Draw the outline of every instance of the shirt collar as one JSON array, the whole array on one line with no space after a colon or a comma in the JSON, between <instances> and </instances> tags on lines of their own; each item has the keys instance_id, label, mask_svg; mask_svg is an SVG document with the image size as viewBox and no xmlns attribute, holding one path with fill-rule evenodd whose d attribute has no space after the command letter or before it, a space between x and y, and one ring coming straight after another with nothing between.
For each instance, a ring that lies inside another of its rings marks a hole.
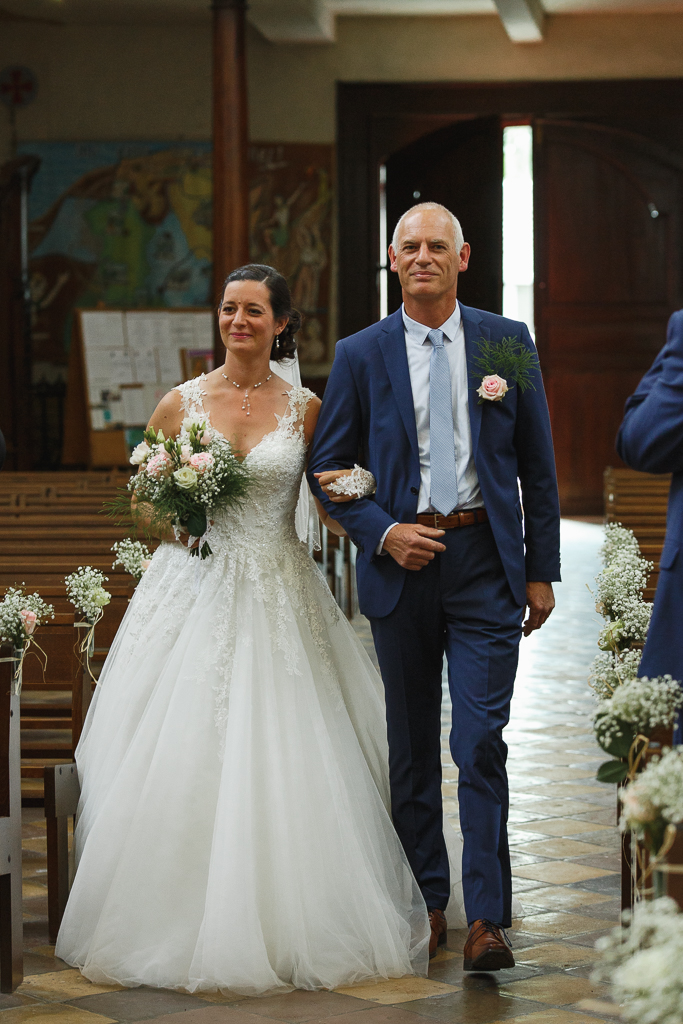
<instances>
[{"instance_id":1,"label":"shirt collar","mask_svg":"<svg viewBox=\"0 0 683 1024\"><path fill-rule=\"evenodd\" d=\"M427 342L430 328L408 316L402 303L401 310L406 338L411 344L421 346ZM459 302L456 301L455 309L449 318L439 328L443 333L445 341L452 341L456 338L461 322L461 314Z\"/></svg>"}]
</instances>

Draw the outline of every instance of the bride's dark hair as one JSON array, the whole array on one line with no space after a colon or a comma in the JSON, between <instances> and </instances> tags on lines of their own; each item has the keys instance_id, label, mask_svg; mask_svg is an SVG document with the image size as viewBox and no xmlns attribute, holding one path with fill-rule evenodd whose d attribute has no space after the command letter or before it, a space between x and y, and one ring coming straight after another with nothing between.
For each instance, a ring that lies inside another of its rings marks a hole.
<instances>
[{"instance_id":1,"label":"bride's dark hair","mask_svg":"<svg viewBox=\"0 0 683 1024\"><path fill-rule=\"evenodd\" d=\"M302 318L299 312L293 308L290 290L285 277L271 266L258 264L247 264L232 271L224 281L221 299L229 283L248 280L264 283L268 289L271 307L275 318L288 317L288 322L272 345L270 360L277 361L294 358L296 351L295 335L302 325Z\"/></svg>"}]
</instances>

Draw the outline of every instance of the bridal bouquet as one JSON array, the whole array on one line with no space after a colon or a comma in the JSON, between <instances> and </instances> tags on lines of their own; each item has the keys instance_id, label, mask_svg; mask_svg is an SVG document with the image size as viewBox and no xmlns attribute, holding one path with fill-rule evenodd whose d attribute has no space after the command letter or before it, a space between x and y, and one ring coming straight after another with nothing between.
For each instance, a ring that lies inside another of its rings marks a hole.
<instances>
[{"instance_id":1,"label":"bridal bouquet","mask_svg":"<svg viewBox=\"0 0 683 1024\"><path fill-rule=\"evenodd\" d=\"M143 440L133 451L129 462L139 467L138 473L129 480L128 490L137 511L149 515L149 531L173 527L177 539L183 530L191 534L190 545L195 537L200 539L200 545L189 550L192 556L200 555L203 560L212 553L206 537L211 517L217 512L239 503L244 497L250 482L249 472L244 463L237 458L231 447L225 440L215 438L206 423L186 417L177 438L166 438L162 430L147 428ZM109 514L115 515L128 511L128 499L125 493L108 505Z\"/></svg>"}]
</instances>

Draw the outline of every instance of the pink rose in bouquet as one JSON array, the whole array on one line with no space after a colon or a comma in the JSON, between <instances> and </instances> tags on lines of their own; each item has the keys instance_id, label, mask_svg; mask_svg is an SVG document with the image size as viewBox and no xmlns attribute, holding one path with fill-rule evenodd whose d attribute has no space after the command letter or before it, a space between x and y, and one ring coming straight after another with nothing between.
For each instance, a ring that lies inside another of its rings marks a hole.
<instances>
[{"instance_id":1,"label":"pink rose in bouquet","mask_svg":"<svg viewBox=\"0 0 683 1024\"><path fill-rule=\"evenodd\" d=\"M147 474L153 477L166 475L172 470L172 461L167 452L162 450L150 458L145 467Z\"/></svg>"},{"instance_id":2,"label":"pink rose in bouquet","mask_svg":"<svg viewBox=\"0 0 683 1024\"><path fill-rule=\"evenodd\" d=\"M28 637L32 635L36 627L38 617L36 613L29 609L24 609L19 612L23 627Z\"/></svg>"},{"instance_id":3,"label":"pink rose in bouquet","mask_svg":"<svg viewBox=\"0 0 683 1024\"><path fill-rule=\"evenodd\" d=\"M490 401L500 401L509 390L506 380L496 374L484 376L480 386L477 391L481 398Z\"/></svg>"},{"instance_id":4,"label":"pink rose in bouquet","mask_svg":"<svg viewBox=\"0 0 683 1024\"><path fill-rule=\"evenodd\" d=\"M197 473L203 473L214 465L214 458L212 454L208 452L201 452L192 455L189 460L189 464Z\"/></svg>"},{"instance_id":5,"label":"pink rose in bouquet","mask_svg":"<svg viewBox=\"0 0 683 1024\"><path fill-rule=\"evenodd\" d=\"M182 444L180 448L180 459L183 464L189 463L192 455L193 450L191 444Z\"/></svg>"}]
</instances>

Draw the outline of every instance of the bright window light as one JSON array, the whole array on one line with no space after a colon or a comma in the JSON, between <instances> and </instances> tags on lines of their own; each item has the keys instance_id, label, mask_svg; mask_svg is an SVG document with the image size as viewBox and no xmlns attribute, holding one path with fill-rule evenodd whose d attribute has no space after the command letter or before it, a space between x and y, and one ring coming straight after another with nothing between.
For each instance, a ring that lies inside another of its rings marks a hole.
<instances>
[{"instance_id":1,"label":"bright window light","mask_svg":"<svg viewBox=\"0 0 683 1024\"><path fill-rule=\"evenodd\" d=\"M533 244L533 181L532 158L532 128L528 125L521 125L504 128L503 228L503 315L526 323L533 337L534 333L534 306L533 295L534 273Z\"/></svg>"}]
</instances>

